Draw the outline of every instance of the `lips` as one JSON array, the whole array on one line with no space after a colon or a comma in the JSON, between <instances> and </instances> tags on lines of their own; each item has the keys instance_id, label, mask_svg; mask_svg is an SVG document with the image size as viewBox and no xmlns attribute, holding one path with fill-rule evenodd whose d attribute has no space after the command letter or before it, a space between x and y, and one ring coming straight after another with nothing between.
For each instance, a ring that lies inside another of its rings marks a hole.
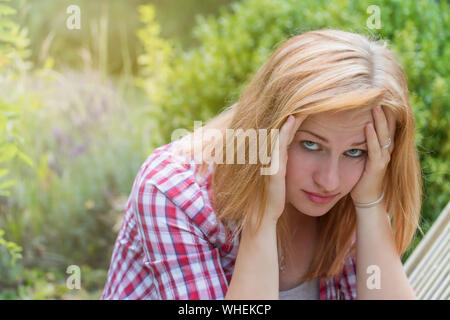
<instances>
[{"instance_id":1,"label":"lips","mask_svg":"<svg viewBox=\"0 0 450 320\"><path fill-rule=\"evenodd\" d=\"M317 194L311 193L304 190L303 190L310 200L315 203L320 204L325 204L330 202L334 199L337 194L329 196L324 197Z\"/></svg>"}]
</instances>

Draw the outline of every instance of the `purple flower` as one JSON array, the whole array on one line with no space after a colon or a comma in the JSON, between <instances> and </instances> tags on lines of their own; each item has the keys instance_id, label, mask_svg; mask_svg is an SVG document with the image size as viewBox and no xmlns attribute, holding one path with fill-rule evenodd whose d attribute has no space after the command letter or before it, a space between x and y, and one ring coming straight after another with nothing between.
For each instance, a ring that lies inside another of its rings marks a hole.
<instances>
[{"instance_id":1,"label":"purple flower","mask_svg":"<svg viewBox=\"0 0 450 320\"><path fill-rule=\"evenodd\" d=\"M53 127L52 130L53 135L58 138L59 138L63 135L62 134L61 130L57 127Z\"/></svg>"},{"instance_id":2,"label":"purple flower","mask_svg":"<svg viewBox=\"0 0 450 320\"><path fill-rule=\"evenodd\" d=\"M86 152L86 146L83 144L81 144L77 146L73 148L72 147L71 153L70 151L71 156L76 156L82 153Z\"/></svg>"}]
</instances>

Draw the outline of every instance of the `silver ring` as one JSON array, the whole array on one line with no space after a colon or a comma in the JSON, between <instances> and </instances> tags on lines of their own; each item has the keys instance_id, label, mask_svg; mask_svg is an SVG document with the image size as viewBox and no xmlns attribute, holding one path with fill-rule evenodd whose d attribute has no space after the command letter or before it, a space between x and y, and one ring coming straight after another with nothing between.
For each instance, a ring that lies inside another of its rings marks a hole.
<instances>
[{"instance_id":1,"label":"silver ring","mask_svg":"<svg viewBox=\"0 0 450 320\"><path fill-rule=\"evenodd\" d=\"M386 145L382 146L382 149L388 148L391 144L391 141L392 143L390 136L388 139L388 143Z\"/></svg>"}]
</instances>

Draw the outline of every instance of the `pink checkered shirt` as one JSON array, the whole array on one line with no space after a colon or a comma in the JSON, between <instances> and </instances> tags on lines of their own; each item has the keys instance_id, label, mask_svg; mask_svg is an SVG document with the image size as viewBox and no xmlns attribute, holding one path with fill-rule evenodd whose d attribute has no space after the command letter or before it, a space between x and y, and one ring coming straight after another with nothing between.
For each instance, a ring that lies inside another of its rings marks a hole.
<instances>
[{"instance_id":1,"label":"pink checkered shirt","mask_svg":"<svg viewBox=\"0 0 450 320\"><path fill-rule=\"evenodd\" d=\"M224 299L231 279L239 245L239 239L232 241L226 232L225 227L218 219L210 201L211 197L211 165L204 180L197 179L195 162L187 163L174 153L174 148L180 141L179 139L154 150L142 165L136 177L128 200L124 217L114 247L107 279L101 299L219 299ZM345 300L356 299L356 257L347 257L341 274L326 281L320 276L320 299L341 299Z\"/></svg>"}]
</instances>

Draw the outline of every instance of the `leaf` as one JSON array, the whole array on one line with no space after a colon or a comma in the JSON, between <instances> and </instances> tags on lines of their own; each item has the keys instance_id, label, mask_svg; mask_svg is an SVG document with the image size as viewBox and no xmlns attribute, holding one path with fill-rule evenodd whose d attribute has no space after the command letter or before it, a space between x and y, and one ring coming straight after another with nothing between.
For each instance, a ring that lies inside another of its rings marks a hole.
<instances>
[{"instance_id":1,"label":"leaf","mask_svg":"<svg viewBox=\"0 0 450 320\"><path fill-rule=\"evenodd\" d=\"M22 151L18 150L17 152L17 156L27 164L31 167L34 168L35 166L33 162L30 157L29 157L24 153Z\"/></svg>"},{"instance_id":2,"label":"leaf","mask_svg":"<svg viewBox=\"0 0 450 320\"><path fill-rule=\"evenodd\" d=\"M16 14L16 10L10 7L0 3L0 17L5 16L12 15Z\"/></svg>"},{"instance_id":3,"label":"leaf","mask_svg":"<svg viewBox=\"0 0 450 320\"><path fill-rule=\"evenodd\" d=\"M0 169L0 178L1 178L8 174L9 171L6 169Z\"/></svg>"},{"instance_id":4,"label":"leaf","mask_svg":"<svg viewBox=\"0 0 450 320\"><path fill-rule=\"evenodd\" d=\"M10 181L6 181L1 184L0 185L0 190L3 190L8 188L12 186L17 184L17 181L13 180L8 180Z\"/></svg>"},{"instance_id":5,"label":"leaf","mask_svg":"<svg viewBox=\"0 0 450 320\"><path fill-rule=\"evenodd\" d=\"M11 144L5 144L7 145L0 146L0 163L3 162L7 161L11 159L17 154L18 150L16 146Z\"/></svg>"}]
</instances>

